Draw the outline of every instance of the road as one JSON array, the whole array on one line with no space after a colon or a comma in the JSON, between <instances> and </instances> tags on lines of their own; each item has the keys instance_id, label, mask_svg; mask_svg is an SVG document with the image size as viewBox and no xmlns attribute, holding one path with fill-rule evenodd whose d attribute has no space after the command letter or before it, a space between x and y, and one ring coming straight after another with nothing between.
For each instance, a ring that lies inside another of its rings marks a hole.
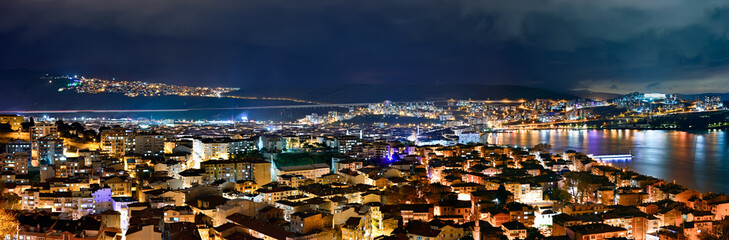
<instances>
[{"instance_id":1,"label":"road","mask_svg":"<svg viewBox=\"0 0 729 240\"><path fill-rule=\"evenodd\" d=\"M17 111L0 111L3 114L47 114L70 113L108 113L131 112L174 112L197 111L220 110L243 110L266 109L291 109L314 108L326 108L343 107L341 108L354 107L367 106L373 103L349 103L345 104L320 104L298 105L259 106L245 107L210 108L197 108L175 109L97 109L88 109L66 110L39 110Z\"/></svg>"}]
</instances>

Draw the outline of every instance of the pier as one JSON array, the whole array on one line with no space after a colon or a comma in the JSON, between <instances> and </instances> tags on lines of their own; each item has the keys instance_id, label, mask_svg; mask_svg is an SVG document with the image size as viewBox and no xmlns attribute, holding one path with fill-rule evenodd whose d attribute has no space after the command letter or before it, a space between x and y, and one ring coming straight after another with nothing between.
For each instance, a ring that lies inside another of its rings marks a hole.
<instances>
[{"instance_id":1,"label":"pier","mask_svg":"<svg viewBox=\"0 0 729 240\"><path fill-rule=\"evenodd\" d=\"M590 154L588 156L597 161L603 161L601 162L612 161L628 161L632 160L632 154L623 154L603 155L594 155Z\"/></svg>"}]
</instances>

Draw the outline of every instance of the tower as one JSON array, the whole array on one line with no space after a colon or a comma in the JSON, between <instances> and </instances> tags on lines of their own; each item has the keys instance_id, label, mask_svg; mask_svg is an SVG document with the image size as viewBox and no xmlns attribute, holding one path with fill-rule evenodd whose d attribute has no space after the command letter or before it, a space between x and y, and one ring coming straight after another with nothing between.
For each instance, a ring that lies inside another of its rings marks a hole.
<instances>
[{"instance_id":1,"label":"tower","mask_svg":"<svg viewBox=\"0 0 729 240\"><path fill-rule=\"evenodd\" d=\"M475 222L475 228L474 226L473 236L474 240L481 240L480 225L480 219L477 219Z\"/></svg>"}]
</instances>

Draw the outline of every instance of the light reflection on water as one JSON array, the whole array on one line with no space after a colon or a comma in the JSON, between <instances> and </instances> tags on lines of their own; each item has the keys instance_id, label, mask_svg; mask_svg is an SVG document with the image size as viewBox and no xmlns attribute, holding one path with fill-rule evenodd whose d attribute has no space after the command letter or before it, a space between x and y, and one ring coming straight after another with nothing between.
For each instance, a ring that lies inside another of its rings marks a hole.
<instances>
[{"instance_id":1,"label":"light reflection on water","mask_svg":"<svg viewBox=\"0 0 729 240\"><path fill-rule=\"evenodd\" d=\"M724 183L729 181L729 148L727 139L729 135L724 131L701 131L693 132L662 130L522 130L512 132L492 134L489 138L490 143L505 145L532 146L541 143L547 143L551 144L555 152L571 150L597 155L610 154L633 154L633 160L624 162L613 162L616 166L625 167L643 174L679 183L691 188L703 191L720 192L729 193L729 184Z\"/></svg>"}]
</instances>

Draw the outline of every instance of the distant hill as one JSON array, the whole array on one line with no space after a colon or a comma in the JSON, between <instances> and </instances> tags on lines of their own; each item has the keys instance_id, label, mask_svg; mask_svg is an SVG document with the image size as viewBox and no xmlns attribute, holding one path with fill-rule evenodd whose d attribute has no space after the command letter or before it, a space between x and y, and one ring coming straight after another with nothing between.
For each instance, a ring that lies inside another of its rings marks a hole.
<instances>
[{"instance_id":1,"label":"distant hill","mask_svg":"<svg viewBox=\"0 0 729 240\"><path fill-rule=\"evenodd\" d=\"M287 101L255 100L223 98L170 96L138 97L131 98L120 94L105 93L101 94L81 94L71 91L58 91L58 89L66 86L70 81L62 79L53 80L40 78L46 74L27 70L15 69L13 70L0 70L0 93L4 99L0 103L0 110L7 111L40 110L67 110L90 109L176 109L199 108L222 108L256 106L301 104Z\"/></svg>"},{"instance_id":2,"label":"distant hill","mask_svg":"<svg viewBox=\"0 0 729 240\"><path fill-rule=\"evenodd\" d=\"M286 101L256 100L197 97L169 96L141 97L130 98L120 94L79 94L72 91L58 91L58 89L66 86L70 81L63 79L52 80L40 78L46 74L28 70L17 69L13 70L0 70L0 81L4 101L0 101L0 110L65 110L88 109L163 109L208 108L302 104ZM279 88L275 87L263 88L249 88L230 93L231 95L265 97L284 97L331 103L355 103L380 102L385 100L402 101L465 99L485 100L490 99L576 99L576 96L537 88L509 85L446 84L438 85L370 84L372 85L349 85L315 88Z\"/></svg>"},{"instance_id":3,"label":"distant hill","mask_svg":"<svg viewBox=\"0 0 729 240\"><path fill-rule=\"evenodd\" d=\"M594 92L587 90L581 90L579 91L570 91L564 92L567 94L576 96L581 98L590 99L604 100L613 99L622 96L621 94L610 93L600 92Z\"/></svg>"},{"instance_id":4,"label":"distant hill","mask_svg":"<svg viewBox=\"0 0 729 240\"><path fill-rule=\"evenodd\" d=\"M321 102L338 103L377 102L386 100L399 101L440 100L455 99L473 99L477 100L496 99L574 99L579 97L573 95L536 88L511 85L488 85L466 84L426 85L373 84L367 85L347 85L334 87L316 88L284 88L242 89L231 94L246 96L256 96L289 97Z\"/></svg>"}]
</instances>

